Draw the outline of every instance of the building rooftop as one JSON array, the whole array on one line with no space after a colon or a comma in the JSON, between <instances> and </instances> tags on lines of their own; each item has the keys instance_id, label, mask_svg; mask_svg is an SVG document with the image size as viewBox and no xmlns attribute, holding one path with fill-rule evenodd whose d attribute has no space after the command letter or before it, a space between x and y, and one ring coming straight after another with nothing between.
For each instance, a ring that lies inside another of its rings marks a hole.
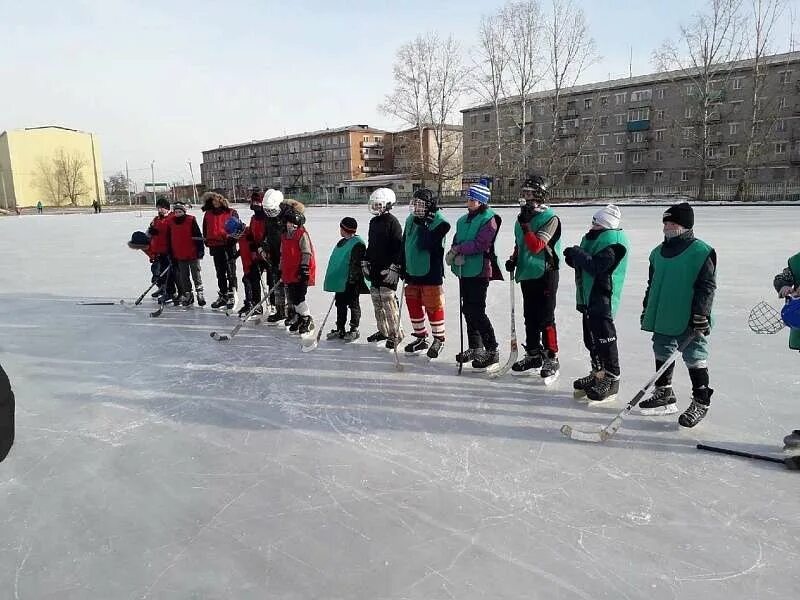
<instances>
[{"instance_id":1,"label":"building rooftop","mask_svg":"<svg viewBox=\"0 0 800 600\"><path fill-rule=\"evenodd\" d=\"M15 132L30 131L46 129L55 129L72 132L79 133L88 134L89 132L84 131L57 125L44 125L46 126L29 127L25 128L9 129L9 130L0 132L0 136L9 132Z\"/></svg>"},{"instance_id":2,"label":"building rooftop","mask_svg":"<svg viewBox=\"0 0 800 600\"><path fill-rule=\"evenodd\" d=\"M622 78L573 86L561 90L561 94L570 95L626 87L636 87L649 84L675 80L685 79L699 73L699 69L680 70L667 71L632 77ZM793 63L800 62L800 51L796 51L764 57L764 64L768 66L784 63ZM752 67L755 62L753 58L718 65L720 69L743 70ZM553 89L535 92L528 95L528 99L534 100L551 97L554 93ZM493 103L485 103L464 109L462 113L486 109L492 107ZM517 95L502 99L501 104L508 104L518 102L521 96Z\"/></svg>"},{"instance_id":3,"label":"building rooftop","mask_svg":"<svg viewBox=\"0 0 800 600\"><path fill-rule=\"evenodd\" d=\"M207 152L211 152L222 149L230 149L250 146L254 144L273 142L278 142L311 137L316 137L322 135L343 133L346 132L365 132L387 134L387 131L371 127L367 125L355 124L334 128L329 128L277 137L256 140L228 145L221 145L214 149L203 151L203 153Z\"/></svg>"},{"instance_id":4,"label":"building rooftop","mask_svg":"<svg viewBox=\"0 0 800 600\"><path fill-rule=\"evenodd\" d=\"M457 124L445 124L443 127L444 130L449 131L462 131L464 126ZM414 133L418 131L418 127L412 127L392 132L393 134ZM432 129L435 127L431 125L424 125L424 129Z\"/></svg>"}]
</instances>

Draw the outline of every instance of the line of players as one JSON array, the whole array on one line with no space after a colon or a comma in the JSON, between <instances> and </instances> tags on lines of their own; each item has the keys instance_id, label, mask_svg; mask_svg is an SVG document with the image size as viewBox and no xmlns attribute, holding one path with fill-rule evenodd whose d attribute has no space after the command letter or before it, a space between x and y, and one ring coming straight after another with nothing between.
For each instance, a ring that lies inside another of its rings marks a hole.
<instances>
[{"instance_id":1,"label":"line of players","mask_svg":"<svg viewBox=\"0 0 800 600\"><path fill-rule=\"evenodd\" d=\"M347 216L340 222L340 238L330 254L323 289L335 293L336 323L326 339L350 342L360 338L360 295L370 293L378 328L366 341L393 348L404 338L396 290L401 279L405 281L404 294L413 331L404 352L438 358L445 342L444 283L446 263L458 280L460 301L467 332L467 346L456 355L457 362L481 371L499 367L498 343L485 305L490 281L504 279L493 247L503 221L490 207L491 192L479 183L469 188L466 213L458 219L449 249L445 254L446 238L451 229L430 189L416 190L403 228L391 211L397 201L392 190L380 188L368 200L372 216L366 242L357 233L357 220ZM174 276L161 278L157 299L190 306L194 301L189 276L193 275L198 304L204 305L199 265L205 245L213 256L220 296L211 307L232 309L237 288L235 259L242 258L245 303L239 314L248 312L262 301L262 275L266 275L273 312L265 320L271 324L284 323L292 333L309 334L316 328L305 298L308 286L316 283L316 257L305 223L305 206L271 189L262 195L257 189L251 196L252 219L246 227L224 197L211 192L203 197L203 231L179 202L169 214L169 203L162 202L147 234L137 232L129 245L149 253L155 279L171 264ZM591 404L615 400L621 376L614 321L626 277L630 248L618 207L609 205L596 212L581 244L561 249L561 220L547 203L547 186L542 176L530 175L523 184L520 211L514 224L514 250L504 267L522 288L526 352L511 368L515 375L537 372L543 378L557 377L559 369L555 310L561 259L574 270L577 291L576 308L582 315L584 344L590 353L591 373L574 381L575 395ZM664 241L650 252L648 281L640 320L642 329L651 333L656 369L689 337L693 338L682 354L692 385L692 402L679 418L680 425L691 428L706 416L713 391L709 386L708 361L717 258L713 248L694 236L694 212L688 203L673 205L662 216ZM659 416L678 412L671 368L660 377L651 396L639 404L642 415ZM798 284L784 273L781 288Z\"/></svg>"}]
</instances>

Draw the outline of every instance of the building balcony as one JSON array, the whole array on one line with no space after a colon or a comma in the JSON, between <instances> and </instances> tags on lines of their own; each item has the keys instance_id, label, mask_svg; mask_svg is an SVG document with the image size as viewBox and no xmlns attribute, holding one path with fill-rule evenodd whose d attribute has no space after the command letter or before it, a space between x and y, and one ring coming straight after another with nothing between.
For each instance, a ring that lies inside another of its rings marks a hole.
<instances>
[{"instance_id":1,"label":"building balcony","mask_svg":"<svg viewBox=\"0 0 800 600\"><path fill-rule=\"evenodd\" d=\"M270 154L273 155L277 155L279 154L279 150L277 148L274 148L270 149Z\"/></svg>"},{"instance_id":2,"label":"building balcony","mask_svg":"<svg viewBox=\"0 0 800 600\"><path fill-rule=\"evenodd\" d=\"M649 149L650 145L650 138L640 141L629 141L626 146L627 151L645 150Z\"/></svg>"},{"instance_id":3,"label":"building balcony","mask_svg":"<svg viewBox=\"0 0 800 600\"><path fill-rule=\"evenodd\" d=\"M645 131L650 129L650 119L646 120L627 121L627 131L630 132Z\"/></svg>"},{"instance_id":4,"label":"building balcony","mask_svg":"<svg viewBox=\"0 0 800 600\"><path fill-rule=\"evenodd\" d=\"M363 165L365 166L361 166L361 172L366 173L383 173L385 168L381 167L373 166L369 166Z\"/></svg>"},{"instance_id":5,"label":"building balcony","mask_svg":"<svg viewBox=\"0 0 800 600\"><path fill-rule=\"evenodd\" d=\"M578 110L574 108L568 108L564 113L564 118L571 119L577 118L579 115Z\"/></svg>"},{"instance_id":6,"label":"building balcony","mask_svg":"<svg viewBox=\"0 0 800 600\"><path fill-rule=\"evenodd\" d=\"M366 142L362 141L360 144L361 149L362 148L383 148L384 146L385 145L381 142Z\"/></svg>"},{"instance_id":7,"label":"building balcony","mask_svg":"<svg viewBox=\"0 0 800 600\"><path fill-rule=\"evenodd\" d=\"M369 152L362 152L362 158L365 160L382 160L385 156L381 153Z\"/></svg>"}]
</instances>

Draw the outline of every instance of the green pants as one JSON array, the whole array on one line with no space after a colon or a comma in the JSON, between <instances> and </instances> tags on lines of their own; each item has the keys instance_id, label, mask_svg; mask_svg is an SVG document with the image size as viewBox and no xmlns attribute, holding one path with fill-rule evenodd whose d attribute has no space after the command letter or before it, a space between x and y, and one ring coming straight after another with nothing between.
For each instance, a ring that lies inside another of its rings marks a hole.
<instances>
[{"instance_id":1,"label":"green pants","mask_svg":"<svg viewBox=\"0 0 800 600\"><path fill-rule=\"evenodd\" d=\"M682 352L682 356L687 368L693 369L698 368L707 368L707 362L709 354L708 346L709 342L707 336L697 335ZM687 329L684 333L678 336L672 336L654 333L652 337L653 349L656 360L661 361L666 361L671 355L686 338L694 333L692 329Z\"/></svg>"}]
</instances>

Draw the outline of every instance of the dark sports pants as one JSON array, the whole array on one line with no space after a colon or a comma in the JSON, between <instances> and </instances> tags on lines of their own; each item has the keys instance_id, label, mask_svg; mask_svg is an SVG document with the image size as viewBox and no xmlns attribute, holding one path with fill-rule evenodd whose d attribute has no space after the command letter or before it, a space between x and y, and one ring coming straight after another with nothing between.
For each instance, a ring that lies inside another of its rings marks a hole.
<instances>
[{"instance_id":1,"label":"dark sports pants","mask_svg":"<svg viewBox=\"0 0 800 600\"><path fill-rule=\"evenodd\" d=\"M542 278L525 280L520 282L523 298L523 308L526 336L526 347L529 353L543 347L553 357L558 351L557 333L555 322L555 313L556 301L559 279L559 270L546 271Z\"/></svg>"},{"instance_id":2,"label":"dark sports pants","mask_svg":"<svg viewBox=\"0 0 800 600\"><path fill-rule=\"evenodd\" d=\"M210 253L213 258L217 279L219 294L224 295L237 289L235 257L236 259L235 247L229 244L224 246L217 246L210 248Z\"/></svg>"},{"instance_id":3,"label":"dark sports pants","mask_svg":"<svg viewBox=\"0 0 800 600\"><path fill-rule=\"evenodd\" d=\"M492 324L486 313L486 302L489 280L481 277L469 277L461 279L460 284L463 316L466 323L469 348L484 348L490 351L496 350L498 346Z\"/></svg>"},{"instance_id":4,"label":"dark sports pants","mask_svg":"<svg viewBox=\"0 0 800 600\"><path fill-rule=\"evenodd\" d=\"M266 266L264 262L256 260L252 263L249 271L244 275L243 280L247 299L255 305L261 302L262 298L262 285L261 278Z\"/></svg>"},{"instance_id":5,"label":"dark sports pants","mask_svg":"<svg viewBox=\"0 0 800 600\"><path fill-rule=\"evenodd\" d=\"M583 337L585 346L589 351L593 368L601 368L613 375L620 376L620 371L616 329L613 320L610 316L592 315L584 312L582 321L583 327Z\"/></svg>"},{"instance_id":6,"label":"dark sports pants","mask_svg":"<svg viewBox=\"0 0 800 600\"><path fill-rule=\"evenodd\" d=\"M163 254L157 256L151 264L151 283L155 283L159 287L166 287L167 297L172 297L175 293L175 280L176 277L174 265L163 277L159 276L164 272L166 268L171 266L171 261L168 255Z\"/></svg>"},{"instance_id":7,"label":"dark sports pants","mask_svg":"<svg viewBox=\"0 0 800 600\"><path fill-rule=\"evenodd\" d=\"M335 304L337 311L336 325L338 330L344 330L347 320L348 308L350 311L350 329L358 329L361 317L360 300L358 290L353 286L349 286L342 292L335 293Z\"/></svg>"}]
</instances>

